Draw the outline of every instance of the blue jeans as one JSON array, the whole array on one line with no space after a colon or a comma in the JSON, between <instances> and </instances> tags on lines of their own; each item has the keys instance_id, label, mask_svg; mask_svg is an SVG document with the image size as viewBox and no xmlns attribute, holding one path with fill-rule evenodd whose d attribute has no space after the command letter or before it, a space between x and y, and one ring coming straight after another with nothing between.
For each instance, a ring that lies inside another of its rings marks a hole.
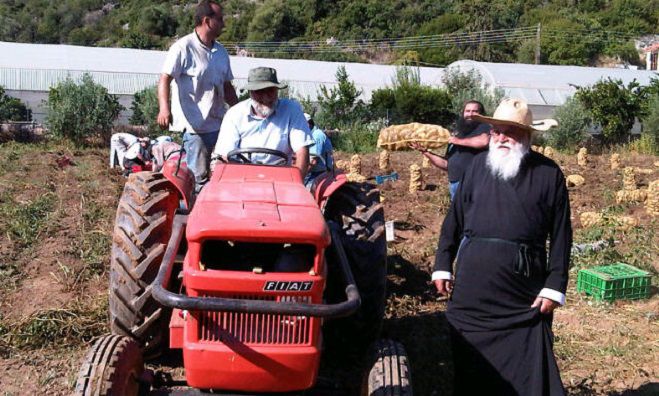
<instances>
[{"instance_id":1,"label":"blue jeans","mask_svg":"<svg viewBox=\"0 0 659 396\"><path fill-rule=\"evenodd\" d=\"M454 182L449 182L449 191L451 200L453 200L454 197L460 183L461 182L458 181Z\"/></svg>"},{"instance_id":2,"label":"blue jeans","mask_svg":"<svg viewBox=\"0 0 659 396\"><path fill-rule=\"evenodd\" d=\"M209 175L210 156L215 146L218 137L219 131L200 134L185 132L183 136L183 147L186 153L186 158L187 166L193 174L195 178L195 192L198 193L204 184L208 181Z\"/></svg>"}]
</instances>

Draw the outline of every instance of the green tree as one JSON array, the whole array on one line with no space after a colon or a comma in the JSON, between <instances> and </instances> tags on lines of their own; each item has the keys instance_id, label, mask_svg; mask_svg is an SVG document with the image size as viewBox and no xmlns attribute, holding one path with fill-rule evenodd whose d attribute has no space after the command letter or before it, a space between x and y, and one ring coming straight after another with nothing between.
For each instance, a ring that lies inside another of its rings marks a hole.
<instances>
[{"instance_id":1,"label":"green tree","mask_svg":"<svg viewBox=\"0 0 659 396\"><path fill-rule=\"evenodd\" d=\"M558 122L558 126L545 133L547 144L553 147L564 150L576 148L586 138L591 122L588 113L578 100L574 98L569 98L563 105L558 107L555 111L554 116Z\"/></svg>"},{"instance_id":2,"label":"green tree","mask_svg":"<svg viewBox=\"0 0 659 396\"><path fill-rule=\"evenodd\" d=\"M322 84L320 88L320 93L317 98L320 110L317 122L325 127L338 128L360 119L364 115L366 108L365 104L358 98L362 93L349 78L348 74L344 66L338 66L336 74L337 86L329 88Z\"/></svg>"},{"instance_id":3,"label":"green tree","mask_svg":"<svg viewBox=\"0 0 659 396\"><path fill-rule=\"evenodd\" d=\"M429 123L443 125L449 125L455 117L451 111L451 100L446 90L421 85L418 70L408 67L397 68L397 74L393 82L393 87L381 89L374 91L371 100L371 113L377 117L388 118L391 123L399 124L413 122Z\"/></svg>"},{"instance_id":4,"label":"green tree","mask_svg":"<svg viewBox=\"0 0 659 396\"><path fill-rule=\"evenodd\" d=\"M113 122L118 118L120 111L124 109L119 103L117 97L108 93L107 89L100 85L95 83L90 74L84 74L79 85L69 78L50 89L47 102L47 109L46 124L53 135L71 140L75 143L82 146L88 144L90 138L109 138Z\"/></svg>"},{"instance_id":5,"label":"green tree","mask_svg":"<svg viewBox=\"0 0 659 396\"><path fill-rule=\"evenodd\" d=\"M32 113L23 102L16 98L6 95L5 90L1 85L0 88L0 122L7 121L27 121L31 120Z\"/></svg>"},{"instance_id":6,"label":"green tree","mask_svg":"<svg viewBox=\"0 0 659 396\"><path fill-rule=\"evenodd\" d=\"M463 18L457 14L448 13L441 15L422 25L418 31L418 35L423 36L431 36L457 32L463 27ZM420 61L437 65L444 66L456 61L460 56L460 51L454 46L448 44L438 48L425 48L418 50Z\"/></svg>"},{"instance_id":7,"label":"green tree","mask_svg":"<svg viewBox=\"0 0 659 396\"><path fill-rule=\"evenodd\" d=\"M499 88L493 88L483 81L482 77L479 72L474 69L463 71L457 68L447 68L442 78L442 81L452 101L452 110L457 116L461 112L464 102L470 100L477 100L483 104L487 114L491 114L501 101L505 94L503 90Z\"/></svg>"},{"instance_id":8,"label":"green tree","mask_svg":"<svg viewBox=\"0 0 659 396\"><path fill-rule=\"evenodd\" d=\"M588 111L594 123L602 127L603 144L614 144L626 141L637 117L643 116L643 104L647 99L647 91L635 80L625 86L622 81L609 78L605 80L600 80L592 86L578 88L575 97Z\"/></svg>"},{"instance_id":9,"label":"green tree","mask_svg":"<svg viewBox=\"0 0 659 396\"><path fill-rule=\"evenodd\" d=\"M659 94L655 94L650 97L648 101L649 112L643 117L643 124L642 139L648 139L651 153L655 155L659 154Z\"/></svg>"},{"instance_id":10,"label":"green tree","mask_svg":"<svg viewBox=\"0 0 659 396\"><path fill-rule=\"evenodd\" d=\"M492 37L476 32L484 32L517 27L518 21L523 12L524 1L520 0L494 1L488 0L473 0L461 2L456 6L459 14L464 16L464 22L463 31L468 32L474 32L473 43L461 45L464 57L481 61L504 62L512 60L514 47L506 43L496 43L488 42Z\"/></svg>"},{"instance_id":11,"label":"green tree","mask_svg":"<svg viewBox=\"0 0 659 396\"><path fill-rule=\"evenodd\" d=\"M143 125L148 127L148 132L151 134L157 134L160 130L157 124L156 119L159 111L159 107L157 95L157 87L153 86L142 90L135 93L133 99L131 106L132 115L129 120L130 123L134 125Z\"/></svg>"},{"instance_id":12,"label":"green tree","mask_svg":"<svg viewBox=\"0 0 659 396\"><path fill-rule=\"evenodd\" d=\"M291 0L287 1L277 0L266 0L262 6L257 8L253 18L249 24L248 31L247 40L251 42L280 41L287 41L299 36L303 36L306 30L307 24L311 22L309 16L305 13L304 4L305 0Z\"/></svg>"},{"instance_id":13,"label":"green tree","mask_svg":"<svg viewBox=\"0 0 659 396\"><path fill-rule=\"evenodd\" d=\"M177 31L177 22L172 13L171 7L164 5L150 5L142 10L139 20L139 24L140 30L148 34L160 36L171 36Z\"/></svg>"}]
</instances>

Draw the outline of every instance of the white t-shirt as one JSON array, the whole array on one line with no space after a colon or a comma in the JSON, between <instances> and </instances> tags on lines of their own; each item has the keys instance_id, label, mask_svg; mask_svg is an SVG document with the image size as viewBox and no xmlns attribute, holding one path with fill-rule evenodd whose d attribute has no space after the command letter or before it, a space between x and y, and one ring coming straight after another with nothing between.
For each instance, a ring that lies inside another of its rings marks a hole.
<instances>
[{"instance_id":1,"label":"white t-shirt","mask_svg":"<svg viewBox=\"0 0 659 396\"><path fill-rule=\"evenodd\" d=\"M314 141L311 136L302 108L296 101L285 99L279 99L274 112L269 117L262 119L252 114L251 107L251 99L247 99L230 108L225 115L214 151L214 155L226 156L230 151L239 148L265 148L277 150L286 153L291 158L292 154L303 147L313 145ZM253 161L268 164L274 164L280 159L276 156L266 155L251 156Z\"/></svg>"},{"instance_id":2,"label":"white t-shirt","mask_svg":"<svg viewBox=\"0 0 659 396\"><path fill-rule=\"evenodd\" d=\"M224 47L216 41L210 49L201 42L194 31L174 43L168 51L166 59L161 71L173 77L175 83L172 90L172 110L173 122L170 130L181 132L185 130L189 132L202 133L214 132L219 130L223 116L226 111L224 97L224 82L233 80L229 56Z\"/></svg>"}]
</instances>

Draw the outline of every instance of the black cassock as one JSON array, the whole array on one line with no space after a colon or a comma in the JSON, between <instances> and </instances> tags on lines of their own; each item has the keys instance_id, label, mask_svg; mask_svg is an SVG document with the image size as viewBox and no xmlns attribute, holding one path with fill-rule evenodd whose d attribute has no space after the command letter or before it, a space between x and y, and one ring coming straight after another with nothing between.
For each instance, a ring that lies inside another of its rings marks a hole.
<instances>
[{"instance_id":1,"label":"black cassock","mask_svg":"<svg viewBox=\"0 0 659 396\"><path fill-rule=\"evenodd\" d=\"M454 287L446 314L451 328L455 370L455 393L465 395L489 394L494 395L562 395L564 391L553 352L552 315L541 315L538 308L531 308L533 301L544 287L565 294L568 278L569 257L572 240L569 201L564 177L559 167L549 159L532 151L524 157L517 177L504 181L494 177L486 164L487 152L476 155L470 169L465 174L442 226L434 270L452 272L452 264L457 255ZM550 243L548 260L546 249L547 239Z\"/></svg>"}]
</instances>

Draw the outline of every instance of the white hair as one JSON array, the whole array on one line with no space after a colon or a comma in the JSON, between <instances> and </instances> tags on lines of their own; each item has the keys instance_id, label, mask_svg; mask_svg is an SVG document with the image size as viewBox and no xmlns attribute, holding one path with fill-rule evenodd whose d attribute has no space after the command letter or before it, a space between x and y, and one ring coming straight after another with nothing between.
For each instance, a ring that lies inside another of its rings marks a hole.
<instances>
[{"instance_id":1,"label":"white hair","mask_svg":"<svg viewBox=\"0 0 659 396\"><path fill-rule=\"evenodd\" d=\"M499 143L495 143L494 139L490 139L489 145L489 149L487 157L487 165L493 176L503 180L508 180L513 178L518 174L522 160L529 151L530 145L530 139L527 139L523 142L511 143L513 142ZM501 148L506 146L508 150Z\"/></svg>"}]
</instances>

